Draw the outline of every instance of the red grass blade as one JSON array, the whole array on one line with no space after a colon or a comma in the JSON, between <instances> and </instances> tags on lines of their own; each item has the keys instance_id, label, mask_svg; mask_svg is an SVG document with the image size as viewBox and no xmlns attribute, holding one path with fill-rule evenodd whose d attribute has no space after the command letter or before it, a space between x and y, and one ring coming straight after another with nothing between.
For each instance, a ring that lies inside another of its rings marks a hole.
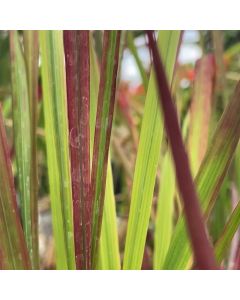
<instances>
[{"instance_id":1,"label":"red grass blade","mask_svg":"<svg viewBox=\"0 0 240 300\"><path fill-rule=\"evenodd\" d=\"M89 122L90 104L90 78L89 31L64 31L64 42L66 62L67 93L68 103L68 114L70 142L71 166L73 201L74 229L75 253L77 269L90 269L90 246L91 236L90 232L91 216L91 206L89 194L90 182L90 126Z\"/></svg>"},{"instance_id":2,"label":"red grass blade","mask_svg":"<svg viewBox=\"0 0 240 300\"><path fill-rule=\"evenodd\" d=\"M173 103L170 90L168 84L164 70L158 50L153 31L148 31L147 33L149 41L149 47L151 52L156 74L156 80L159 91L159 99L162 109L166 128L173 156L175 167L176 177L179 189L184 205L186 218L194 254L196 266L199 269L217 269L212 247L211 246L208 240L204 223L202 216L198 199L192 177L191 176L190 168L187 155L184 146L178 121L176 110Z\"/></svg>"}]
</instances>

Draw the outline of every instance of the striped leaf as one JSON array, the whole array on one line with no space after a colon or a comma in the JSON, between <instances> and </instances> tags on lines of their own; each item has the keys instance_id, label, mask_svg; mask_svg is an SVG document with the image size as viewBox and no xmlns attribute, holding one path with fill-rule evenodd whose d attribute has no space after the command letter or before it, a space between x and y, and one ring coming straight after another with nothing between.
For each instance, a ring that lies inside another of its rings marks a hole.
<instances>
[{"instance_id":1,"label":"striped leaf","mask_svg":"<svg viewBox=\"0 0 240 300\"><path fill-rule=\"evenodd\" d=\"M13 114L14 144L16 155L18 184L19 188L20 208L23 227L27 245L31 260L32 265L35 266L37 258L36 255L36 226L35 219L31 219L36 216L36 211L34 211L34 217L32 209L35 204L36 198L31 197L31 173L32 151L32 138L29 95L27 74L25 62L17 31L10 31L10 43L11 65L12 98Z\"/></svg>"},{"instance_id":2,"label":"striped leaf","mask_svg":"<svg viewBox=\"0 0 240 300\"><path fill-rule=\"evenodd\" d=\"M70 165L69 144L68 130L67 107L66 81L64 61L63 36L62 31L41 31L40 34L41 65L42 77L44 112L46 139L48 172L49 179L52 216L56 255L57 269L75 269L75 261L73 231L72 200Z\"/></svg>"},{"instance_id":3,"label":"striped leaf","mask_svg":"<svg viewBox=\"0 0 240 300\"><path fill-rule=\"evenodd\" d=\"M28 87L29 104L30 112L31 147L30 176L30 196L31 200L30 209L31 213L32 247L32 253L31 255L32 265L34 269L39 269L38 232L38 190L37 165L37 149L36 134L38 118L38 74L39 52L38 32L36 31L28 30L23 32L24 52L24 56L26 64L26 68Z\"/></svg>"}]
</instances>

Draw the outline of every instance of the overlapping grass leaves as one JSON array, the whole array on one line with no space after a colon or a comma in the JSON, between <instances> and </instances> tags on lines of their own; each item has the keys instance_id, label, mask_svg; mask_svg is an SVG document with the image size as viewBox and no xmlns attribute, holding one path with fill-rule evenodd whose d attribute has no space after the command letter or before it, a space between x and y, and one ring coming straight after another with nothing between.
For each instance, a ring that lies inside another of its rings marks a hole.
<instances>
[{"instance_id":1,"label":"overlapping grass leaves","mask_svg":"<svg viewBox=\"0 0 240 300\"><path fill-rule=\"evenodd\" d=\"M217 197L220 188L234 154L240 135L240 117L239 113L240 107L240 103L239 99L240 95L240 84L238 83L232 98L229 104L225 110L209 145L207 152L196 177L195 182L200 200L201 207L207 218ZM191 267L191 255L192 257L188 236L186 229L184 217L180 216L173 234L170 246L164 265L164 269L185 269Z\"/></svg>"},{"instance_id":2,"label":"overlapping grass leaves","mask_svg":"<svg viewBox=\"0 0 240 300\"><path fill-rule=\"evenodd\" d=\"M136 162L135 167L130 210L124 256L123 269L141 269L143 255L152 202L153 193L156 175L157 167L159 160L163 129L163 121L159 110L157 97L158 97L155 85L155 80L153 70L150 76L146 98L143 118ZM179 41L180 31L159 31L158 44L161 50L163 60L168 78L170 82L172 81L173 73Z\"/></svg>"}]
</instances>

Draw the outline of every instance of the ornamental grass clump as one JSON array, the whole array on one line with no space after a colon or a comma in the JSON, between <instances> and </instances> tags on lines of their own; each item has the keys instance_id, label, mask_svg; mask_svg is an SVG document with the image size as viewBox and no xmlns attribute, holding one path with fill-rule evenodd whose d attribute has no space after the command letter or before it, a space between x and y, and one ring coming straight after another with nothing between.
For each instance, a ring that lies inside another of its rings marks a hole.
<instances>
[{"instance_id":1,"label":"ornamental grass clump","mask_svg":"<svg viewBox=\"0 0 240 300\"><path fill-rule=\"evenodd\" d=\"M236 41L228 42L228 32L197 31L204 42L206 35L212 46L197 42L197 47L201 47L204 54L195 62L188 64L179 59L186 32L176 31L117 31L113 30L97 31L80 30L60 31L23 31L0 32L0 229L0 269L14 269L107 270L174 269L239 269L239 245L240 205L238 201L240 190L239 178L240 98L240 85L236 80L239 72L236 60L240 54ZM138 75L138 84L125 80L128 69L126 62L132 61L132 66ZM146 62L141 54L141 49L145 49ZM47 224L45 220L51 223L45 231Z\"/></svg>"}]
</instances>

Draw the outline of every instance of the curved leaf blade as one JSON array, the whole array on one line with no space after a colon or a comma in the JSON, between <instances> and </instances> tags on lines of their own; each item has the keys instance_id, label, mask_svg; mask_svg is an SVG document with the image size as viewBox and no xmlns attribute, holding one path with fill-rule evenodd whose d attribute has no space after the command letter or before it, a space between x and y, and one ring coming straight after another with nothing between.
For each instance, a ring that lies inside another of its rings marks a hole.
<instances>
[{"instance_id":1,"label":"curved leaf blade","mask_svg":"<svg viewBox=\"0 0 240 300\"><path fill-rule=\"evenodd\" d=\"M206 217L208 216L216 199L224 178L231 162L238 142L240 137L240 117L239 113L240 107L240 84L238 84L236 88L232 99L224 112L213 137L209 145L207 152L196 177L195 182L199 197L202 209ZM175 229L164 265L164 269L185 269L191 267L191 257L192 255L188 238L184 217L180 216Z\"/></svg>"}]
</instances>

